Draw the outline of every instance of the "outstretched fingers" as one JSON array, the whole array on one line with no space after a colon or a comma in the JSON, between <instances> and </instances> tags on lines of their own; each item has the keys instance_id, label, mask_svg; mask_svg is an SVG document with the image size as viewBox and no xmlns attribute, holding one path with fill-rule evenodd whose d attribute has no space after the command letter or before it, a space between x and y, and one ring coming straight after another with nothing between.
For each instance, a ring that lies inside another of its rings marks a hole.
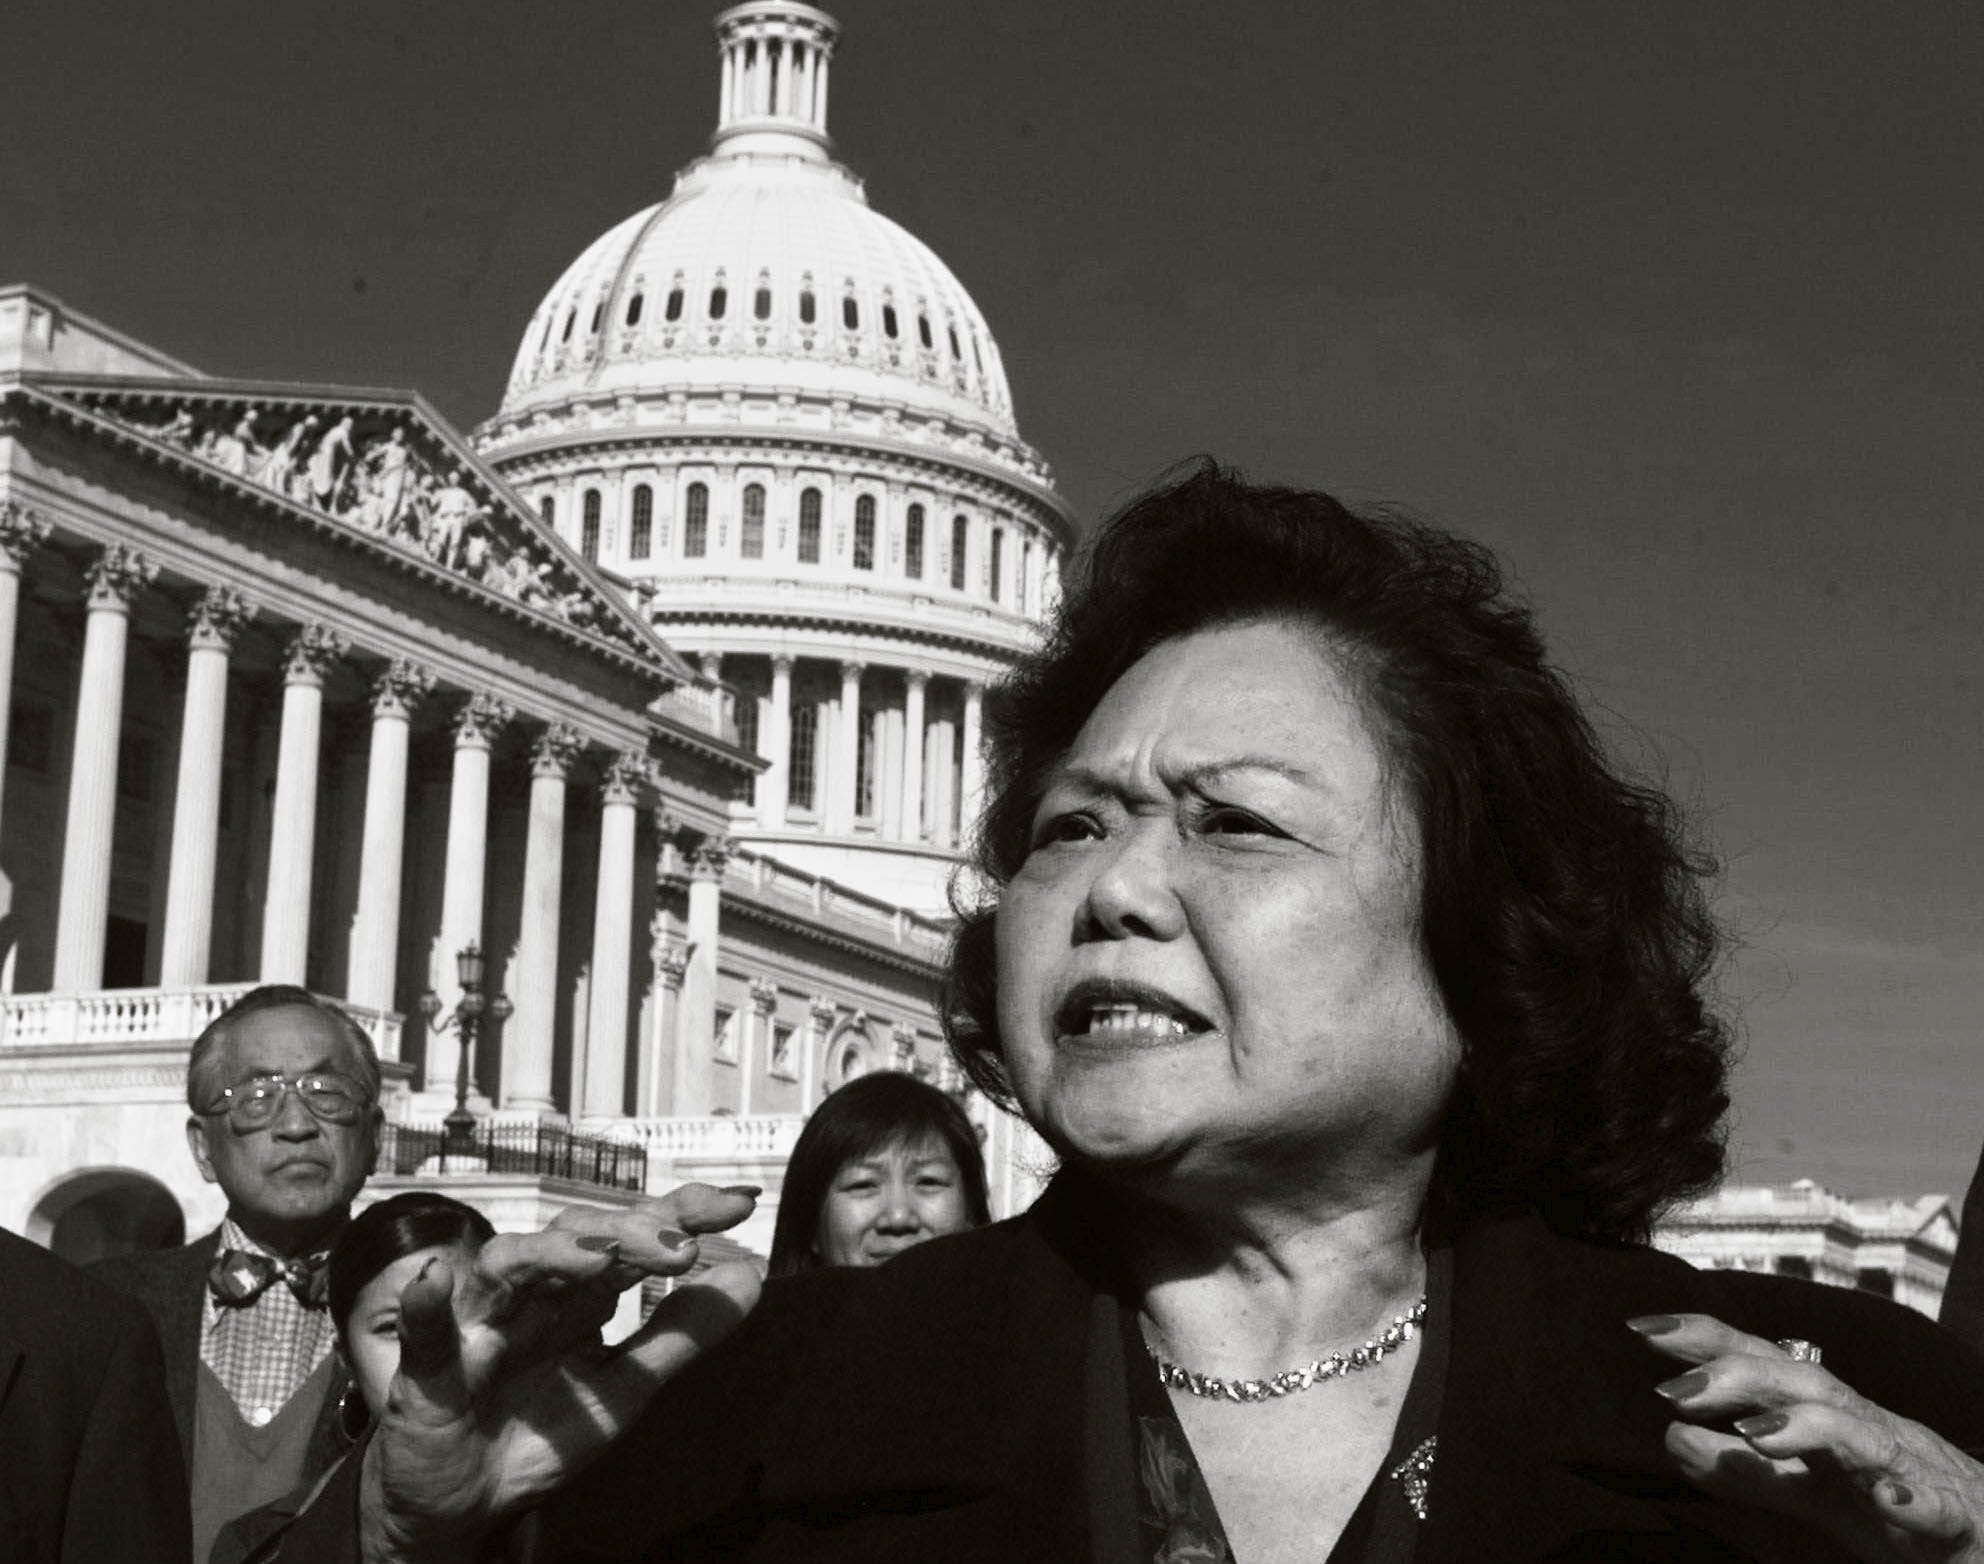
<instances>
[{"instance_id":1,"label":"outstretched fingers","mask_svg":"<svg viewBox=\"0 0 1984 1564\"><path fill-rule=\"evenodd\" d=\"M469 1410L471 1390L463 1363L460 1335L454 1309L456 1273L448 1260L435 1255L401 1292L399 1325L400 1351L398 1370L390 1392L394 1411L433 1420L458 1418Z\"/></svg>"}]
</instances>

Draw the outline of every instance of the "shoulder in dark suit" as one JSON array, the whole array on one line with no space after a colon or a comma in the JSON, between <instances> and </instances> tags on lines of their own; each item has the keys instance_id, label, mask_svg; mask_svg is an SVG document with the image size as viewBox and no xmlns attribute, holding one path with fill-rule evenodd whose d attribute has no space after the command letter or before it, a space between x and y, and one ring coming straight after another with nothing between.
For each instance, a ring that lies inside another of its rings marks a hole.
<instances>
[{"instance_id":1,"label":"shoulder in dark suit","mask_svg":"<svg viewBox=\"0 0 1984 1564\"><path fill-rule=\"evenodd\" d=\"M83 1272L11 1233L0 1231L0 1556L15 1564L183 1564L191 1555L186 1480L167 1405L159 1342L143 1310Z\"/></svg>"}]
</instances>

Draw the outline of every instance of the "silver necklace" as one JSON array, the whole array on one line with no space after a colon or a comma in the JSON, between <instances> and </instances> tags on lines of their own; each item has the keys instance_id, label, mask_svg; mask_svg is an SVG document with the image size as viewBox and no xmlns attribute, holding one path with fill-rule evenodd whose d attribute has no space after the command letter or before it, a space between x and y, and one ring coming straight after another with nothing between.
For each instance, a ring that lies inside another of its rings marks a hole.
<instances>
[{"instance_id":1,"label":"silver necklace","mask_svg":"<svg viewBox=\"0 0 1984 1564\"><path fill-rule=\"evenodd\" d=\"M1202 1398L1254 1403L1287 1395L1377 1365L1416 1335L1426 1315L1429 1300L1423 1294L1409 1310L1393 1319L1385 1329L1347 1353L1333 1353L1301 1367L1276 1374L1266 1379L1227 1379L1192 1372L1162 1358L1146 1339L1145 1345L1163 1385Z\"/></svg>"}]
</instances>

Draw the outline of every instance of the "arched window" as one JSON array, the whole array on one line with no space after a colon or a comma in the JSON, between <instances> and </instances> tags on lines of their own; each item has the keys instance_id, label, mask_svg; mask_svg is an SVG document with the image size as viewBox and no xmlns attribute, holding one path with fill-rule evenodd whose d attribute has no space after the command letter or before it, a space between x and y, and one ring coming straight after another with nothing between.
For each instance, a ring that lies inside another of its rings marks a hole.
<instances>
[{"instance_id":1,"label":"arched window","mask_svg":"<svg viewBox=\"0 0 1984 1564\"><path fill-rule=\"evenodd\" d=\"M743 492L740 549L741 558L760 559L764 556L765 517L765 489L761 484L753 483L746 486Z\"/></svg>"},{"instance_id":2,"label":"arched window","mask_svg":"<svg viewBox=\"0 0 1984 1564\"><path fill-rule=\"evenodd\" d=\"M859 311L857 302L853 295L849 294L843 298L843 322L845 329L850 331L857 330L859 326Z\"/></svg>"},{"instance_id":3,"label":"arched window","mask_svg":"<svg viewBox=\"0 0 1984 1564\"><path fill-rule=\"evenodd\" d=\"M709 297L708 315L711 320L721 320L724 316L727 305L727 289L720 283L712 287Z\"/></svg>"},{"instance_id":4,"label":"arched window","mask_svg":"<svg viewBox=\"0 0 1984 1564\"><path fill-rule=\"evenodd\" d=\"M689 484L685 497L683 545L685 558L703 558L707 555L709 493L707 485L699 481Z\"/></svg>"},{"instance_id":5,"label":"arched window","mask_svg":"<svg viewBox=\"0 0 1984 1564\"><path fill-rule=\"evenodd\" d=\"M918 329L920 344L926 350L930 350L935 346L931 327L927 314L920 313L918 317Z\"/></svg>"},{"instance_id":6,"label":"arched window","mask_svg":"<svg viewBox=\"0 0 1984 1564\"><path fill-rule=\"evenodd\" d=\"M791 736L788 775L788 807L810 810L815 807L815 785L818 707L809 702L794 704L791 714Z\"/></svg>"},{"instance_id":7,"label":"arched window","mask_svg":"<svg viewBox=\"0 0 1984 1564\"><path fill-rule=\"evenodd\" d=\"M1001 587L1004 533L1002 529L995 528L991 533L988 564L988 585L991 602L999 602L1001 598Z\"/></svg>"},{"instance_id":8,"label":"arched window","mask_svg":"<svg viewBox=\"0 0 1984 1564\"><path fill-rule=\"evenodd\" d=\"M772 306L772 292L768 286L760 286L756 291L754 301L754 318L762 322L770 318Z\"/></svg>"},{"instance_id":9,"label":"arched window","mask_svg":"<svg viewBox=\"0 0 1984 1564\"><path fill-rule=\"evenodd\" d=\"M644 297L642 293L637 292L630 298L625 317L625 324L630 327L639 324L643 310Z\"/></svg>"},{"instance_id":10,"label":"arched window","mask_svg":"<svg viewBox=\"0 0 1984 1564\"><path fill-rule=\"evenodd\" d=\"M896 311L892 303L885 303L882 311L883 326L886 336L892 340L898 337L898 324Z\"/></svg>"},{"instance_id":11,"label":"arched window","mask_svg":"<svg viewBox=\"0 0 1984 1564\"><path fill-rule=\"evenodd\" d=\"M650 557L652 550L652 490L648 484L640 484L635 487L632 494L629 540L629 555L631 559L644 560Z\"/></svg>"},{"instance_id":12,"label":"arched window","mask_svg":"<svg viewBox=\"0 0 1984 1564\"><path fill-rule=\"evenodd\" d=\"M814 323L816 318L816 296L809 287L801 292L799 298L799 318L802 324L810 325Z\"/></svg>"},{"instance_id":13,"label":"arched window","mask_svg":"<svg viewBox=\"0 0 1984 1564\"><path fill-rule=\"evenodd\" d=\"M561 342L570 342L576 319L576 304L568 310L568 312L561 336Z\"/></svg>"},{"instance_id":14,"label":"arched window","mask_svg":"<svg viewBox=\"0 0 1984 1564\"><path fill-rule=\"evenodd\" d=\"M968 538L968 520L964 514L954 516L951 539L950 584L953 590L962 591L966 589Z\"/></svg>"},{"instance_id":15,"label":"arched window","mask_svg":"<svg viewBox=\"0 0 1984 1564\"><path fill-rule=\"evenodd\" d=\"M679 320L682 314L684 303L684 290L679 285L671 289L667 297L665 308L665 321L672 322Z\"/></svg>"},{"instance_id":16,"label":"arched window","mask_svg":"<svg viewBox=\"0 0 1984 1564\"><path fill-rule=\"evenodd\" d=\"M589 334L597 334L603 321L605 299L603 298L596 302L589 327Z\"/></svg>"},{"instance_id":17,"label":"arched window","mask_svg":"<svg viewBox=\"0 0 1984 1564\"><path fill-rule=\"evenodd\" d=\"M853 568L866 571L874 569L876 518L876 508L873 496L863 495L857 498L854 527L852 560Z\"/></svg>"},{"instance_id":18,"label":"arched window","mask_svg":"<svg viewBox=\"0 0 1984 1564\"><path fill-rule=\"evenodd\" d=\"M820 489L810 487L802 492L800 499L798 539L798 559L800 563L819 564L821 556L822 512L822 498Z\"/></svg>"},{"instance_id":19,"label":"arched window","mask_svg":"<svg viewBox=\"0 0 1984 1564\"><path fill-rule=\"evenodd\" d=\"M908 578L921 580L923 573L925 520L926 514L923 504L918 503L908 506L905 533L905 570Z\"/></svg>"},{"instance_id":20,"label":"arched window","mask_svg":"<svg viewBox=\"0 0 1984 1564\"><path fill-rule=\"evenodd\" d=\"M601 537L601 497L597 489L587 489L583 496L582 521L580 545L582 555L587 561L596 562L599 557Z\"/></svg>"},{"instance_id":21,"label":"arched window","mask_svg":"<svg viewBox=\"0 0 1984 1564\"><path fill-rule=\"evenodd\" d=\"M951 358L960 362L962 358L961 348L956 328L953 324L947 328Z\"/></svg>"},{"instance_id":22,"label":"arched window","mask_svg":"<svg viewBox=\"0 0 1984 1564\"><path fill-rule=\"evenodd\" d=\"M539 504L540 518L547 527L555 527L556 509L555 499L550 493L541 497Z\"/></svg>"},{"instance_id":23,"label":"arched window","mask_svg":"<svg viewBox=\"0 0 1984 1564\"><path fill-rule=\"evenodd\" d=\"M1032 582L1034 546L1030 538L1021 543L1020 573L1016 596L1018 609L1024 614L1032 611L1033 605L1030 595Z\"/></svg>"}]
</instances>

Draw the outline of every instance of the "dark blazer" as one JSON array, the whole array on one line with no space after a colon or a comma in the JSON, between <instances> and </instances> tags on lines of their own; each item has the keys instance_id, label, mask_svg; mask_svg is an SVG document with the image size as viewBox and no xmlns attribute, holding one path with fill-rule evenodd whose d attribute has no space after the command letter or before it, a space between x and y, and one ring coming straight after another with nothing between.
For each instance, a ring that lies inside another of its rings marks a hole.
<instances>
[{"instance_id":1,"label":"dark blazer","mask_svg":"<svg viewBox=\"0 0 1984 1564\"><path fill-rule=\"evenodd\" d=\"M139 1301L151 1314L164 1350L167 1392L187 1469L191 1467L202 1324L208 1270L219 1247L219 1228L175 1250L140 1252L94 1262L89 1273ZM307 1448L303 1480L309 1481L328 1468L350 1446L337 1427L337 1404L350 1380L341 1362L335 1369Z\"/></svg>"},{"instance_id":2,"label":"dark blazer","mask_svg":"<svg viewBox=\"0 0 1984 1564\"><path fill-rule=\"evenodd\" d=\"M1084 1472L1130 1460L1115 1418L1084 1427L1085 1392L1094 1317L1116 1307L1092 1213L1072 1187L1060 1182L1027 1216L916 1248L878 1270L821 1272L769 1285L759 1306L732 1337L673 1381L630 1434L542 1509L541 1560L932 1561L991 1564L1034 1559L1129 1564L1136 1539L1107 1529L1108 1510L1092 1510ZM1677 1476L1661 1442L1668 1412L1652 1387L1679 1370L1625 1328L1629 1316L1704 1310L1763 1336L1812 1339L1845 1381L1967 1446L1984 1446L1984 1367L1929 1320L1871 1296L1778 1278L1697 1270L1652 1250L1591 1245L1558 1237L1532 1216L1475 1224L1455 1240L1451 1347L1428 1520L1416 1564L1496 1564L1496 1560L1823 1561L1827 1550L1780 1522L1701 1495ZM297 1522L283 1560L355 1560L356 1461Z\"/></svg>"},{"instance_id":3,"label":"dark blazer","mask_svg":"<svg viewBox=\"0 0 1984 1564\"><path fill-rule=\"evenodd\" d=\"M191 1548L186 1481L169 1421L158 1342L143 1310L36 1245L0 1230L0 1560L24 1564L186 1564Z\"/></svg>"}]
</instances>

